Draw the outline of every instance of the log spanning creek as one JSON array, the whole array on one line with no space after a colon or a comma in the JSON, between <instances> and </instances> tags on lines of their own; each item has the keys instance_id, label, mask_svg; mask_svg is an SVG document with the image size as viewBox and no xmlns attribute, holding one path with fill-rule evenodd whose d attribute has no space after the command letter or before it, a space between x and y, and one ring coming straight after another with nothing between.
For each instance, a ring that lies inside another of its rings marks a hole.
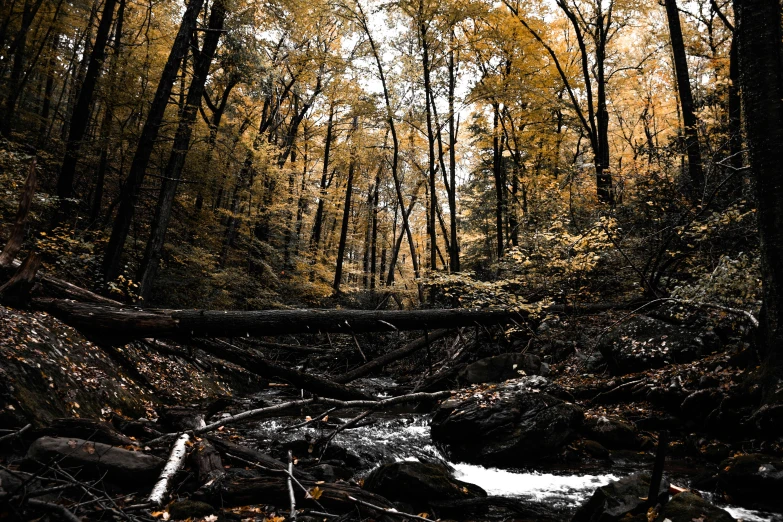
<instances>
[{"instance_id":1,"label":"log spanning creek","mask_svg":"<svg viewBox=\"0 0 783 522\"><path fill-rule=\"evenodd\" d=\"M597 465L577 462L571 466L562 464L505 469L452 461L433 443L430 433L431 414L414 412L404 408L394 411L378 413L339 433L324 444L324 440L334 433L334 429L360 413L341 411L320 421L301 426L309 417L291 414L262 420L243 433L249 443L253 443L275 455L292 449L298 459L311 465L320 461L318 467L328 475L324 479L364 477L380 465L392 462L415 461L444 464L458 480L479 486L490 496L507 498L546 507L557 519L568 521L598 487L640 471L649 471L650 463L626 454ZM715 499L716 504L730 513L735 519L750 522L777 522L783 520L779 514L771 514L723 504ZM691 477L702 471L681 463L667 461L666 476L672 485L686 487ZM272 404L291 399L275 396L278 391L264 391L263 400ZM709 492L700 492L705 498L713 500ZM311 418L319 418L323 412L317 412Z\"/></svg>"}]
</instances>

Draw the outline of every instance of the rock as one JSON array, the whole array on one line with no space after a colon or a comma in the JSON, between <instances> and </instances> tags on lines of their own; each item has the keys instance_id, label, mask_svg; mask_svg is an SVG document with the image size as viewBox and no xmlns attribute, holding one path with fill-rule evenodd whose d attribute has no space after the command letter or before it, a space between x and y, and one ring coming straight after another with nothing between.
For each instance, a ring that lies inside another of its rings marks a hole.
<instances>
[{"instance_id":1,"label":"rock","mask_svg":"<svg viewBox=\"0 0 783 522\"><path fill-rule=\"evenodd\" d=\"M726 495L729 501L744 507L775 511L783 510L783 460L762 454L749 454L727 459L720 464L720 470L718 480L718 486Z\"/></svg>"},{"instance_id":2,"label":"rock","mask_svg":"<svg viewBox=\"0 0 783 522\"><path fill-rule=\"evenodd\" d=\"M196 520L211 515L217 511L215 508L206 502L190 500L174 501L168 508L168 512L172 520L182 520L191 519Z\"/></svg>"},{"instance_id":3,"label":"rock","mask_svg":"<svg viewBox=\"0 0 783 522\"><path fill-rule=\"evenodd\" d=\"M727 445L719 442L713 442L700 448L701 455L707 460L713 462L720 462L729 457L731 450Z\"/></svg>"},{"instance_id":4,"label":"rock","mask_svg":"<svg viewBox=\"0 0 783 522\"><path fill-rule=\"evenodd\" d=\"M610 449L638 449L640 444L636 428L634 424L615 417L599 416L594 416L586 419L581 431L585 436L598 442Z\"/></svg>"},{"instance_id":5,"label":"rock","mask_svg":"<svg viewBox=\"0 0 783 522\"><path fill-rule=\"evenodd\" d=\"M59 459L60 465L65 466L82 467L82 475L101 476L105 473L107 479L119 484L131 484L136 487L141 482L150 482L156 479L164 464L163 459L137 451L132 451L96 442L86 441L82 439L55 437L43 437L36 440L28 450L27 459L45 463L49 462L53 459Z\"/></svg>"},{"instance_id":6,"label":"rock","mask_svg":"<svg viewBox=\"0 0 783 522\"><path fill-rule=\"evenodd\" d=\"M620 520L627 516L632 516L646 513L646 499L649 493L650 483L650 475L646 473L638 473L613 482L596 490L589 500L579 508L573 518L571 522L612 522ZM664 479L660 485L658 501L663 503L668 497L669 482Z\"/></svg>"},{"instance_id":7,"label":"rock","mask_svg":"<svg viewBox=\"0 0 783 522\"><path fill-rule=\"evenodd\" d=\"M467 366L460 376L461 381L471 384L498 382L516 378L522 375L541 375L542 365L541 359L538 355L517 353L508 353L482 359Z\"/></svg>"},{"instance_id":8,"label":"rock","mask_svg":"<svg viewBox=\"0 0 783 522\"><path fill-rule=\"evenodd\" d=\"M348 468L323 463L307 468L307 472L313 476L317 480L322 480L328 482L334 482L338 480L348 480L354 475Z\"/></svg>"},{"instance_id":9,"label":"rock","mask_svg":"<svg viewBox=\"0 0 783 522\"><path fill-rule=\"evenodd\" d=\"M708 522L731 522L735 520L729 513L708 502L703 498L691 492L686 491L676 495L667 503L663 507L659 515L656 519L656 522L663 522L667 520L674 522L690 522L697 520Z\"/></svg>"},{"instance_id":10,"label":"rock","mask_svg":"<svg viewBox=\"0 0 783 522\"><path fill-rule=\"evenodd\" d=\"M582 444L585 451L592 456L597 458L604 459L609 459L609 451L602 445L598 442L591 440L585 440Z\"/></svg>"},{"instance_id":11,"label":"rock","mask_svg":"<svg viewBox=\"0 0 783 522\"><path fill-rule=\"evenodd\" d=\"M597 347L602 354L611 372L617 375L622 375L661 367L674 362L678 363L689 362L720 348L720 341L717 335L712 331L684 326L648 316L641 315L633 318L602 338Z\"/></svg>"},{"instance_id":12,"label":"rock","mask_svg":"<svg viewBox=\"0 0 783 522\"><path fill-rule=\"evenodd\" d=\"M488 496L484 490L475 485L454 479L448 469L442 465L431 463L405 461L383 465L371 472L364 482L364 489L394 501L412 505L417 509L426 509L430 501L453 500Z\"/></svg>"},{"instance_id":13,"label":"rock","mask_svg":"<svg viewBox=\"0 0 783 522\"><path fill-rule=\"evenodd\" d=\"M586 358L584 364L585 369L591 372L598 372L604 370L606 367L606 362L603 356L600 352L596 352Z\"/></svg>"},{"instance_id":14,"label":"rock","mask_svg":"<svg viewBox=\"0 0 783 522\"><path fill-rule=\"evenodd\" d=\"M454 460L506 467L516 466L554 455L574 436L583 419L583 412L581 408L543 391L554 387L543 377L529 377L508 382L463 398L456 398L443 402L431 420L431 435L434 442Z\"/></svg>"}]
</instances>

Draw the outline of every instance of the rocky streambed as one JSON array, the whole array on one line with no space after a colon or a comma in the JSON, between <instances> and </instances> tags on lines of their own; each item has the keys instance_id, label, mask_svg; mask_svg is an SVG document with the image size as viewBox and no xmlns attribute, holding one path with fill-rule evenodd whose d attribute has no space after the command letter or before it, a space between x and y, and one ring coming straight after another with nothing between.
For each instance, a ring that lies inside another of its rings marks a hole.
<instances>
[{"instance_id":1,"label":"rocky streambed","mask_svg":"<svg viewBox=\"0 0 783 522\"><path fill-rule=\"evenodd\" d=\"M418 413L409 408L377 415L362 424L342 431L332 439L328 436L356 412L341 412L337 415L276 418L262 421L242 432L252 443L281 458L291 449L308 472L325 481L353 479L366 486L368 477L372 479L371 487L378 487L378 474L388 482L380 489L392 499L401 499L404 507L425 509L423 505L410 505L403 499L416 495L410 491L420 490L423 498L438 498L438 482L442 472L459 487L461 483L476 486L493 502L503 505L502 498L537 508L539 516L554 520L572 520L578 511L601 487L644 474L652 469L652 456L646 452L616 449L599 458L576 454L584 451L584 445L568 444L577 431L594 429L575 421L583 413L565 400L567 393L543 377L517 379L478 393L463 392L441 404L434 413ZM686 458L668 458L665 480L674 487L673 491L686 490L710 473L710 468ZM728 504L712 492L702 490L698 492L718 514L723 510L729 517L750 522L782 521L780 514ZM528 435L521 437L519 429L506 429L505 435L500 433L509 416L528 407L528 419L517 420L517 424L527 424ZM394 381L372 379L365 383L371 388L395 389ZM280 393L267 391L259 396L271 404L285 399ZM611 447L623 446L622 436L603 434ZM519 394L529 394L536 399L532 404L509 404L508 400L525 401ZM418 469L420 462L439 470L434 476ZM573 451L573 463L562 459L563 449ZM462 407L452 424L443 421L453 415L457 405ZM545 442L543 446L532 444L537 440ZM564 396L560 400L546 392ZM471 428L482 432L471 436Z\"/></svg>"}]
</instances>

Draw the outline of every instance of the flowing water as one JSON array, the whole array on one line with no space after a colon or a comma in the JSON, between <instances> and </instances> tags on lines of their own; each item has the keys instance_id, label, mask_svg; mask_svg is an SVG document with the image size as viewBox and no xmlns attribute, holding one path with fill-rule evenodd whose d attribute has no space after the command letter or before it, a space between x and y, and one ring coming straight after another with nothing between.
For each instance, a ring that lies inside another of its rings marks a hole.
<instances>
[{"instance_id":1,"label":"flowing water","mask_svg":"<svg viewBox=\"0 0 783 522\"><path fill-rule=\"evenodd\" d=\"M613 462L609 468L592 468L588 471L570 470L498 469L471 464L448 462L430 439L429 419L431 415L402 412L380 414L367 424L340 432L332 443L346 449L364 463L363 474L381 463L405 460L416 460L441 462L452 469L456 478L479 486L492 495L546 503L555 510L563 513L566 520L598 487L645 468L638 462ZM333 427L351 418L355 413L329 418L329 426L298 428L294 430L284 430L288 426L302 422L304 418L282 418L262 421L251 434L261 444L281 444L300 439L315 440L332 432ZM721 506L737 519L752 522L783 522L781 516L757 512L733 506ZM675 476L671 482L687 487L687 480L682 476Z\"/></svg>"}]
</instances>

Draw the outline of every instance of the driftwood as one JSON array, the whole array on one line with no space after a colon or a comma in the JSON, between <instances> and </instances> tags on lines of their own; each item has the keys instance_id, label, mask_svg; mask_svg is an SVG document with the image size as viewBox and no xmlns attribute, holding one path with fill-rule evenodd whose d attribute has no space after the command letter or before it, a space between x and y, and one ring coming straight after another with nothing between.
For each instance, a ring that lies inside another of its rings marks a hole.
<instances>
[{"instance_id":1,"label":"driftwood","mask_svg":"<svg viewBox=\"0 0 783 522\"><path fill-rule=\"evenodd\" d=\"M131 340L143 338L176 338L240 336L259 337L290 334L317 333L352 333L443 328L456 328L474 324L490 325L525 320L529 314L523 311L497 310L438 309L403 311L329 310L312 309L245 311L174 310L119 307L65 300L42 298L33 300L34 307L48 312L84 333L116 339L116 343L124 344Z\"/></svg>"},{"instance_id":2,"label":"driftwood","mask_svg":"<svg viewBox=\"0 0 783 522\"><path fill-rule=\"evenodd\" d=\"M16 256L21 249L22 243L24 239L24 229L28 214L31 206L36 184L36 162L34 159L30 165L28 173L23 188L14 224L9 238L0 256L0 267L4 268L11 267Z\"/></svg>"},{"instance_id":3,"label":"driftwood","mask_svg":"<svg viewBox=\"0 0 783 522\"><path fill-rule=\"evenodd\" d=\"M190 435L186 433L180 436L175 443L172 448L170 456L163 470L148 499L148 502L159 507L163 502L164 498L170 486L171 479L183 466L187 452L187 445L190 440Z\"/></svg>"},{"instance_id":4,"label":"driftwood","mask_svg":"<svg viewBox=\"0 0 783 522\"><path fill-rule=\"evenodd\" d=\"M450 331L446 329L441 329L432 332L425 336L417 339L409 343L402 347L382 355L353 370L335 378L333 382L345 384L362 377L395 361L405 357L417 351L426 347L432 342L446 336Z\"/></svg>"}]
</instances>

